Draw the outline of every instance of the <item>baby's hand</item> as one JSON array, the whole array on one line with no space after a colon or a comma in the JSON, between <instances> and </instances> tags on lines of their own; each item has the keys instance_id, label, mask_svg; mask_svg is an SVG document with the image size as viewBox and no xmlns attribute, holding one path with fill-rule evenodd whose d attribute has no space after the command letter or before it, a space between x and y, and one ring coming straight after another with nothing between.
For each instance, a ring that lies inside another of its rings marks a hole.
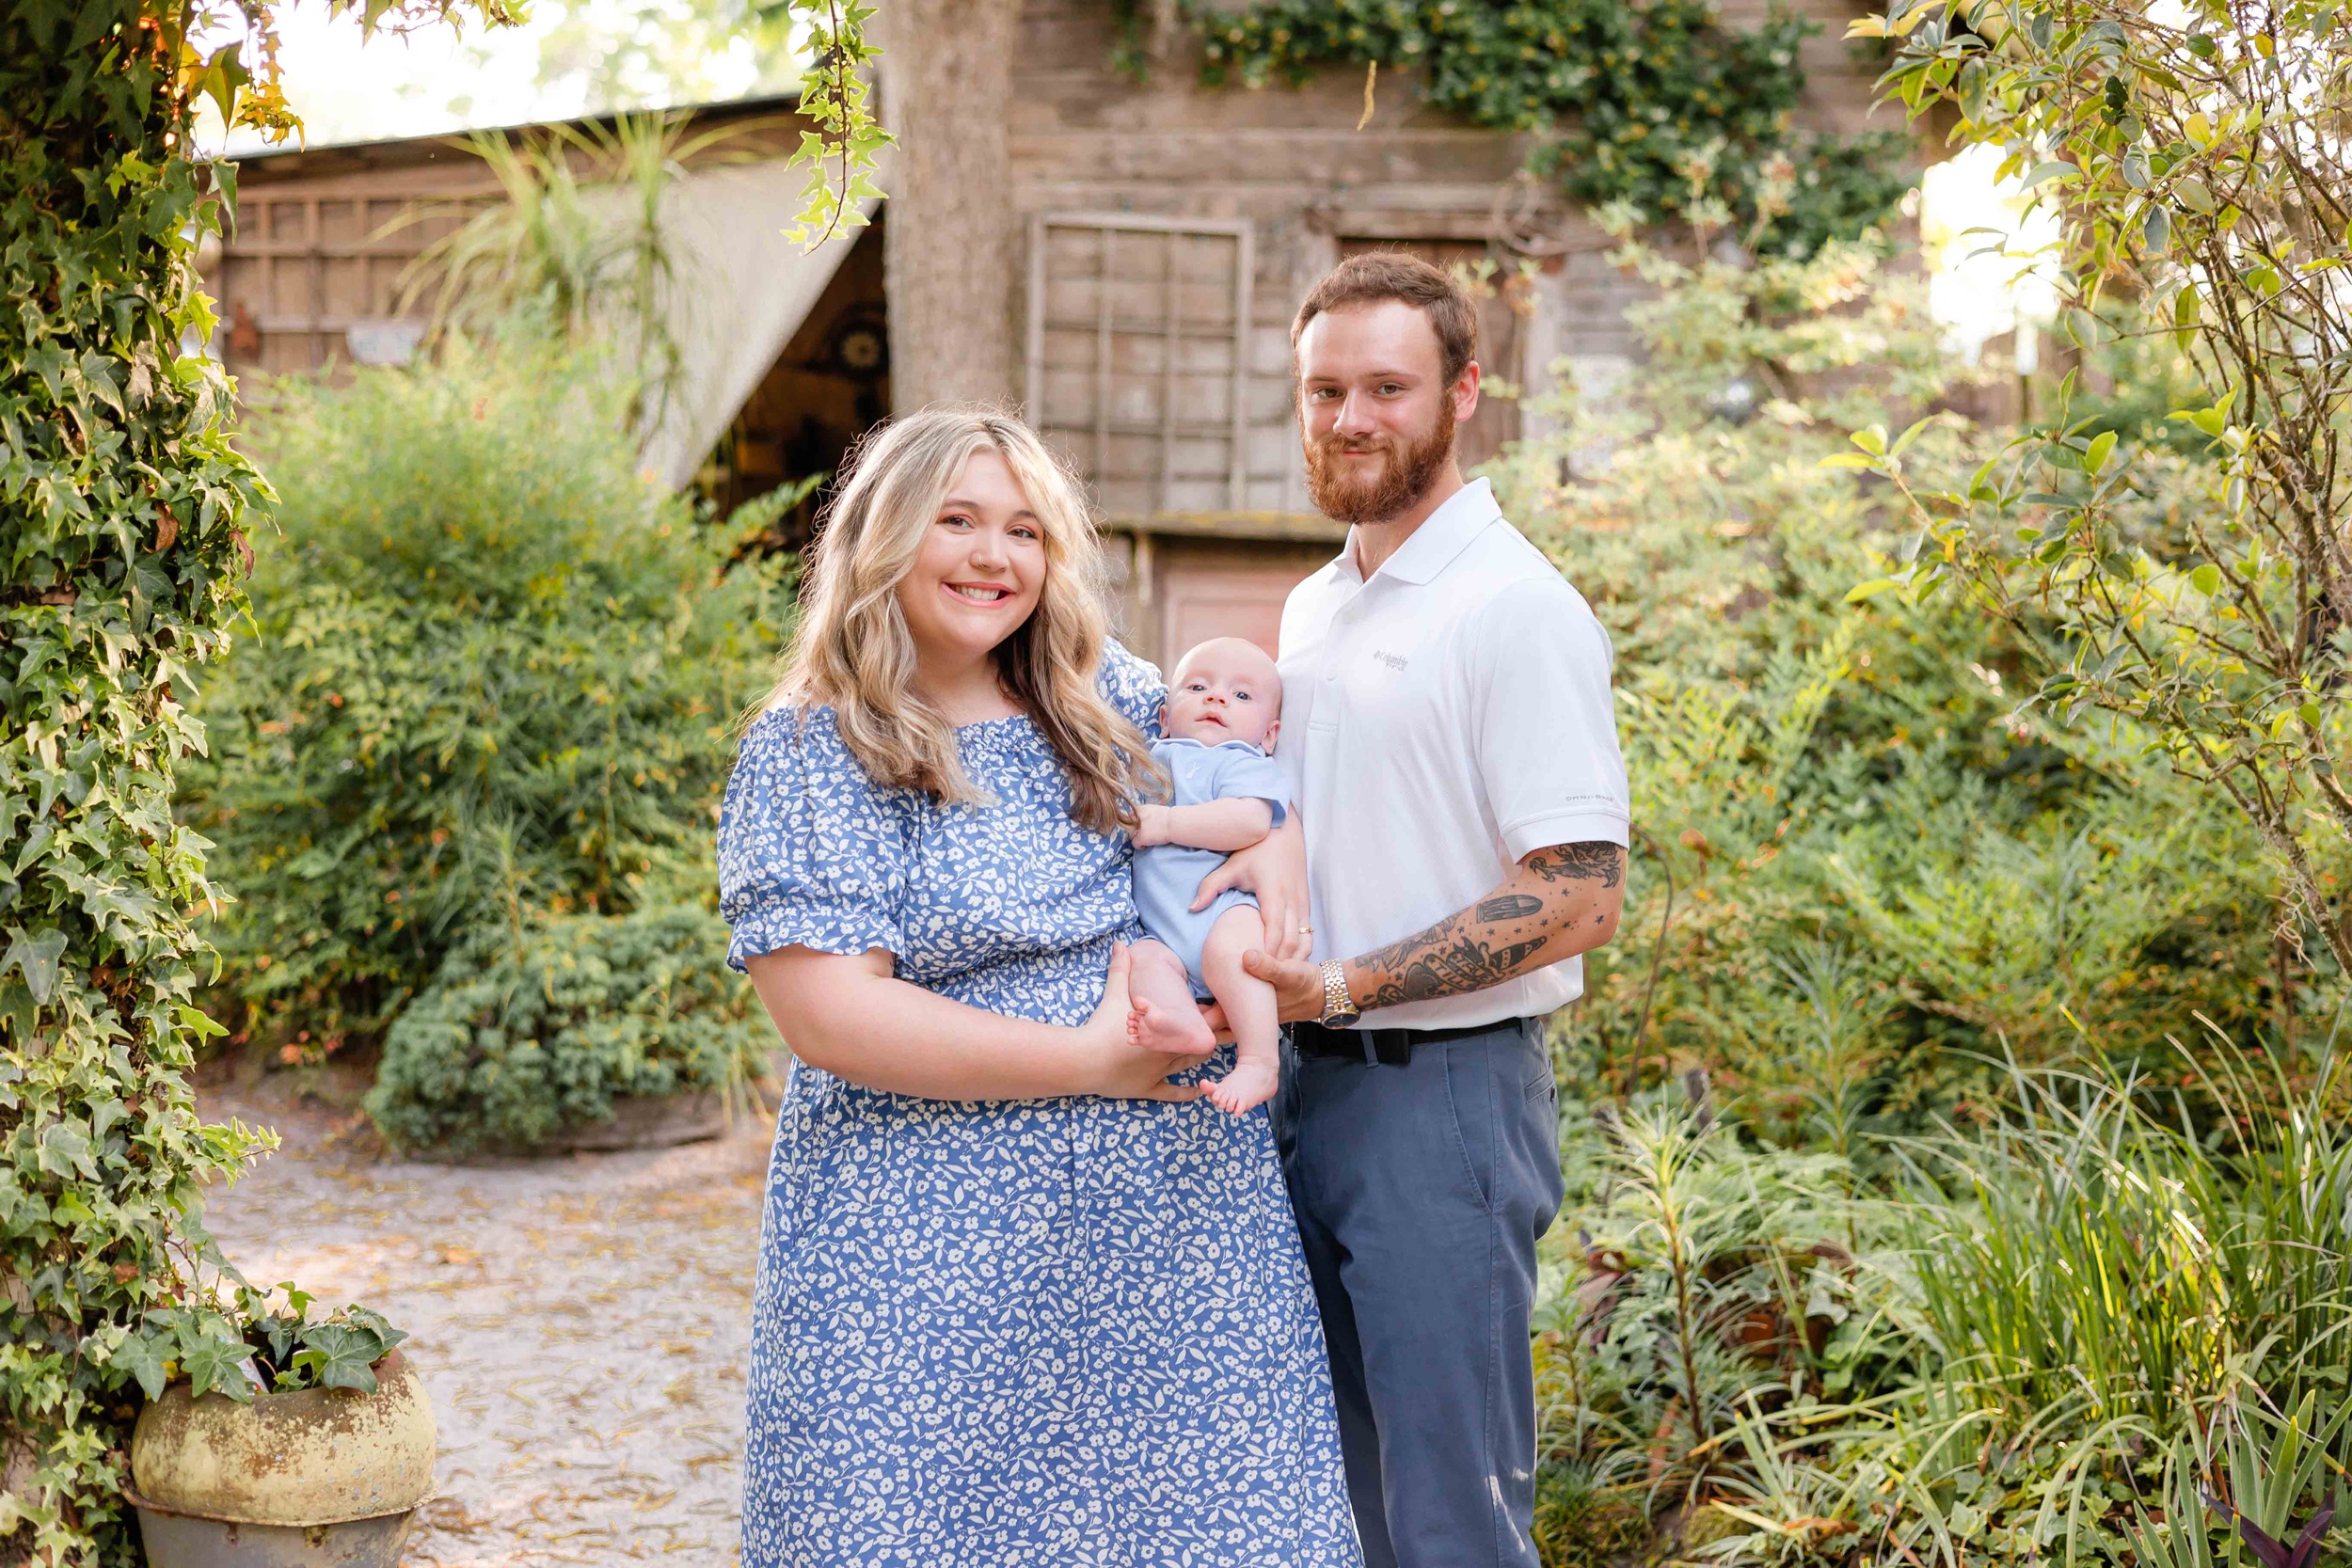
<instances>
[{"instance_id":1,"label":"baby's hand","mask_svg":"<svg viewBox=\"0 0 2352 1568\"><path fill-rule=\"evenodd\" d=\"M1146 804L1138 807L1138 823L1132 835L1135 847L1140 848L1167 845L1169 841L1169 807L1159 804Z\"/></svg>"}]
</instances>

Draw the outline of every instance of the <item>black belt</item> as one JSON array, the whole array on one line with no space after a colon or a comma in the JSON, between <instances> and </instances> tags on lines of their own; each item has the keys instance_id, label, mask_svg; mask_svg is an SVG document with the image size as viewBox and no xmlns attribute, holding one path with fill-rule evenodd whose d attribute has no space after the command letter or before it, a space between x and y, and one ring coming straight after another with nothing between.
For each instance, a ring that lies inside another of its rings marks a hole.
<instances>
[{"instance_id":1,"label":"black belt","mask_svg":"<svg viewBox=\"0 0 2352 1568\"><path fill-rule=\"evenodd\" d=\"M1333 1029L1310 1021L1289 1025L1291 1042L1300 1055L1358 1060L1369 1065L1406 1065L1416 1047L1486 1035L1527 1022L1514 1019L1470 1026L1421 1030L1402 1027Z\"/></svg>"}]
</instances>

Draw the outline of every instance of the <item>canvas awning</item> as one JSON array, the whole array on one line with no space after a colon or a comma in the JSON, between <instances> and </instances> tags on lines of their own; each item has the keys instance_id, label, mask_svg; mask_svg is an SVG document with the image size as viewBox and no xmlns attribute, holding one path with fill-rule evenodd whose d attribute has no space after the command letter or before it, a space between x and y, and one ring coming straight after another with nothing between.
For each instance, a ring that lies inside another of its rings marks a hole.
<instances>
[{"instance_id":1,"label":"canvas awning","mask_svg":"<svg viewBox=\"0 0 2352 1568\"><path fill-rule=\"evenodd\" d=\"M668 318L683 361L682 381L659 424L648 435L642 454L642 467L673 489L687 484L819 298L862 230L846 226L811 252L787 238L803 205L803 172L777 160L701 167L679 177L665 198L664 223L672 229L681 269ZM883 148L876 183L888 187L890 149ZM869 219L877 204L868 200L862 209Z\"/></svg>"}]
</instances>

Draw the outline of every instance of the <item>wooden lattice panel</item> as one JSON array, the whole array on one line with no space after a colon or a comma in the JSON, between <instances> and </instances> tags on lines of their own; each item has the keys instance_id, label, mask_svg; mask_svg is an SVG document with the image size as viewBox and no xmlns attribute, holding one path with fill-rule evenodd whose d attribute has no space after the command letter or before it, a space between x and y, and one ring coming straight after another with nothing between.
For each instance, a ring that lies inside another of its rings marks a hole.
<instances>
[{"instance_id":1,"label":"wooden lattice panel","mask_svg":"<svg viewBox=\"0 0 2352 1568\"><path fill-rule=\"evenodd\" d=\"M1126 214L1050 214L1031 220L1026 399L1032 421L1088 475L1098 507L1113 515L1240 509L1247 492L1245 386L1254 258L1250 227L1240 221L1158 218Z\"/></svg>"}]
</instances>

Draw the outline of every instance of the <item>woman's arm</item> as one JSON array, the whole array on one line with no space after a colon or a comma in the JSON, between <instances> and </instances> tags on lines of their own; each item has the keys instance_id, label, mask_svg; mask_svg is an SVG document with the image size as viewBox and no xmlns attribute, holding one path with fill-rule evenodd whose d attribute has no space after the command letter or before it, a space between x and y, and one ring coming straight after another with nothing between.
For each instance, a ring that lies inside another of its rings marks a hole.
<instances>
[{"instance_id":1,"label":"woman's arm","mask_svg":"<svg viewBox=\"0 0 2352 1568\"><path fill-rule=\"evenodd\" d=\"M1253 798L1232 798L1183 806L1145 805L1139 808L1139 824L1133 840L1137 847L1171 845L1225 852L1237 851L1260 843L1273 828L1274 811L1268 800Z\"/></svg>"},{"instance_id":2,"label":"woman's arm","mask_svg":"<svg viewBox=\"0 0 2352 1568\"><path fill-rule=\"evenodd\" d=\"M1284 822L1250 847L1230 854L1224 863L1203 879L1192 909L1203 910L1222 892L1234 887L1256 895L1266 932L1268 953L1279 958L1305 959L1312 949L1306 848L1299 813L1295 808L1286 813Z\"/></svg>"},{"instance_id":3,"label":"woman's arm","mask_svg":"<svg viewBox=\"0 0 2352 1568\"><path fill-rule=\"evenodd\" d=\"M1102 1002L1086 1024L1072 1028L1007 1017L954 1002L892 975L892 955L880 949L847 957L794 946L748 958L745 965L756 991L789 1048L800 1060L866 1088L949 1101L1008 1101L1075 1095L1172 1101L1196 1100L1200 1090L1165 1082L1169 1074L1199 1064L1205 1056L1175 1057L1139 1050L1127 1039L1129 958L1123 946L1115 949Z\"/></svg>"}]
</instances>

